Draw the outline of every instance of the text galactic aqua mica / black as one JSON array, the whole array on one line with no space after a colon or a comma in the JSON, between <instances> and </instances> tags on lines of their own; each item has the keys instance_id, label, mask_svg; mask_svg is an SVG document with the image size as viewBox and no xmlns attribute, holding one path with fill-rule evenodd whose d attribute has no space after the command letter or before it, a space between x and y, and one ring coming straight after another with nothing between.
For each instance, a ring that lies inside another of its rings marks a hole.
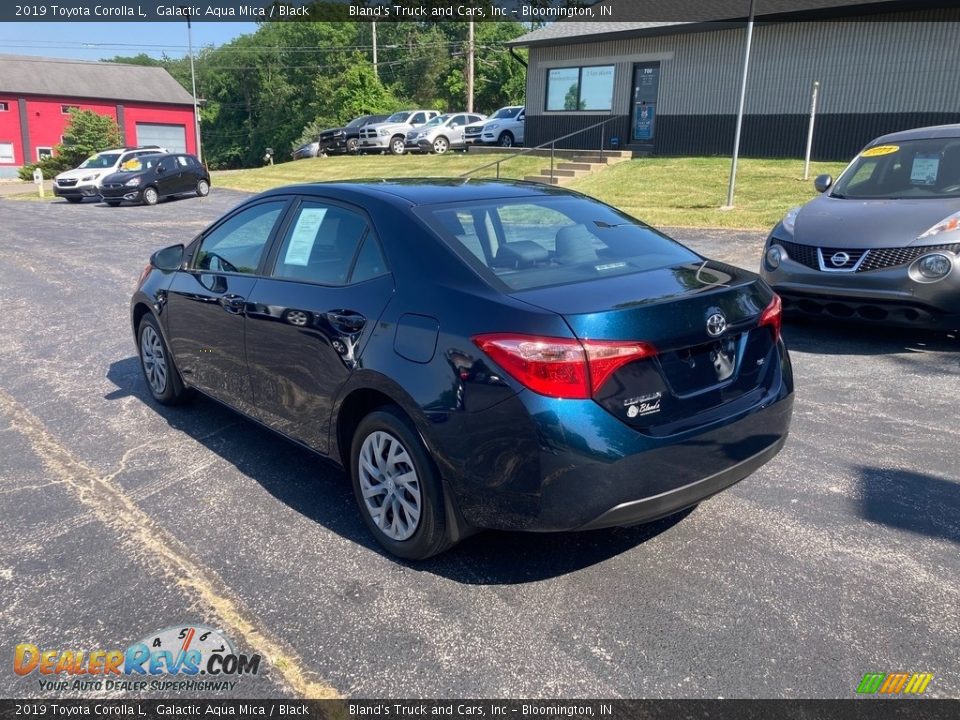
<instances>
[{"instance_id":1,"label":"text galactic aqua mica / black","mask_svg":"<svg viewBox=\"0 0 960 720\"><path fill-rule=\"evenodd\" d=\"M588 197L543 185L487 180L398 180L302 185L271 190L241 204L189 243L155 253L132 299L132 320L144 372L155 400L171 404L198 390L348 468L363 519L382 546L405 558L426 558L479 528L539 531L580 530L645 522L682 510L738 481L772 458L784 444L791 418L793 382L788 354L780 338L780 300L757 275L702 257L636 220Z\"/></svg>"}]
</instances>

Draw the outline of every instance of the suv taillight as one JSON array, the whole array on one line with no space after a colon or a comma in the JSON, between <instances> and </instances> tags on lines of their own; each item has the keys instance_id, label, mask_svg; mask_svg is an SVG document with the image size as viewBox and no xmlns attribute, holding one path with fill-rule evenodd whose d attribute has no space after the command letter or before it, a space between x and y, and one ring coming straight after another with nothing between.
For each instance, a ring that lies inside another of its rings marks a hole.
<instances>
[{"instance_id":1,"label":"suv taillight","mask_svg":"<svg viewBox=\"0 0 960 720\"><path fill-rule=\"evenodd\" d=\"M479 335L473 338L473 342L516 380L529 389L546 396L558 398L585 399L594 396L613 373L627 363L656 355L656 349L647 342L581 341L575 339L500 333Z\"/></svg>"}]
</instances>

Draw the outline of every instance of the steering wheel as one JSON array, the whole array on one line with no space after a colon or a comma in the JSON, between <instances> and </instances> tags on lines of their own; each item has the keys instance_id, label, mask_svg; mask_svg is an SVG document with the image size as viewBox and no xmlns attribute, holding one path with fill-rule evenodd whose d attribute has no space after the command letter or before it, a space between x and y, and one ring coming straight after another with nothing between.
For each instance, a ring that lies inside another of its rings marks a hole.
<instances>
[{"instance_id":1,"label":"steering wheel","mask_svg":"<svg viewBox=\"0 0 960 720\"><path fill-rule=\"evenodd\" d=\"M207 269L215 271L219 270L229 272L240 272L232 263L222 256L214 252L206 251L204 260L207 261ZM219 267L213 268L211 260L216 260Z\"/></svg>"}]
</instances>

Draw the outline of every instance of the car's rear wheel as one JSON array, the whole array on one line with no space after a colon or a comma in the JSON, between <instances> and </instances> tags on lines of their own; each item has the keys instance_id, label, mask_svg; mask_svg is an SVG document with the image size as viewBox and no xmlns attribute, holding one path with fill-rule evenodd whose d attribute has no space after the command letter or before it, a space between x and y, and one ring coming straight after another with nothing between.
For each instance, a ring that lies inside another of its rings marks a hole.
<instances>
[{"instance_id":1,"label":"car's rear wheel","mask_svg":"<svg viewBox=\"0 0 960 720\"><path fill-rule=\"evenodd\" d=\"M111 207L118 207L121 203L121 201L117 200L104 200L105 204Z\"/></svg>"},{"instance_id":2,"label":"car's rear wheel","mask_svg":"<svg viewBox=\"0 0 960 720\"><path fill-rule=\"evenodd\" d=\"M159 195L155 187L148 187L143 190L142 197L143 204L151 206L156 205L159 200Z\"/></svg>"},{"instance_id":3,"label":"car's rear wheel","mask_svg":"<svg viewBox=\"0 0 960 720\"><path fill-rule=\"evenodd\" d=\"M156 401L165 405L172 405L180 403L189 395L180 377L172 356L167 347L154 316L148 313L142 319L138 328L138 344L141 367L150 392Z\"/></svg>"},{"instance_id":4,"label":"car's rear wheel","mask_svg":"<svg viewBox=\"0 0 960 720\"><path fill-rule=\"evenodd\" d=\"M358 150L359 141L355 138L351 138L346 141L346 153L356 153Z\"/></svg>"},{"instance_id":5,"label":"car's rear wheel","mask_svg":"<svg viewBox=\"0 0 960 720\"><path fill-rule=\"evenodd\" d=\"M442 485L437 471L415 429L398 408L386 407L372 412L361 421L353 437L350 468L355 495L363 520L379 544L392 554L407 559L424 559L445 550L451 543L447 537Z\"/></svg>"},{"instance_id":6,"label":"car's rear wheel","mask_svg":"<svg viewBox=\"0 0 960 720\"><path fill-rule=\"evenodd\" d=\"M208 181L204 179L200 179L197 183L196 190L196 194L200 197L205 197L209 194L210 188Z\"/></svg>"},{"instance_id":7,"label":"car's rear wheel","mask_svg":"<svg viewBox=\"0 0 960 720\"><path fill-rule=\"evenodd\" d=\"M405 139L401 136L396 136L391 140L390 147L390 152L395 155L400 155L404 153L405 149Z\"/></svg>"},{"instance_id":8,"label":"car's rear wheel","mask_svg":"<svg viewBox=\"0 0 960 720\"><path fill-rule=\"evenodd\" d=\"M498 138L498 145L502 147L513 147L515 143L514 137L512 133L508 131L502 132Z\"/></svg>"},{"instance_id":9,"label":"car's rear wheel","mask_svg":"<svg viewBox=\"0 0 960 720\"><path fill-rule=\"evenodd\" d=\"M66 196L65 198L68 202L73 203L78 203L82 202L83 198L81 197L70 196Z\"/></svg>"},{"instance_id":10,"label":"car's rear wheel","mask_svg":"<svg viewBox=\"0 0 960 720\"><path fill-rule=\"evenodd\" d=\"M446 153L449 148L449 142L446 137L440 136L434 140L433 144L433 148L434 152L438 154L442 154Z\"/></svg>"}]
</instances>

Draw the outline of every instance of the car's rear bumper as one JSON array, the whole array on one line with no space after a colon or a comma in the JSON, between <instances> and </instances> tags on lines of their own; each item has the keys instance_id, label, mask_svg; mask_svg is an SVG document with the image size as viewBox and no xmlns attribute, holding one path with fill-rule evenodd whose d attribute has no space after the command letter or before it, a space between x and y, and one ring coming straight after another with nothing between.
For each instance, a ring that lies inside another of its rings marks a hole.
<instances>
[{"instance_id":1,"label":"car's rear bumper","mask_svg":"<svg viewBox=\"0 0 960 720\"><path fill-rule=\"evenodd\" d=\"M751 474L780 451L788 434L793 404L792 377L786 351L782 351L783 372L777 382L754 407L693 430L663 437L639 432L591 400L555 400L526 391L470 418L433 427L438 436L431 445L464 521L473 527L530 531L570 531L642 523L680 511L710 497Z\"/></svg>"}]
</instances>

